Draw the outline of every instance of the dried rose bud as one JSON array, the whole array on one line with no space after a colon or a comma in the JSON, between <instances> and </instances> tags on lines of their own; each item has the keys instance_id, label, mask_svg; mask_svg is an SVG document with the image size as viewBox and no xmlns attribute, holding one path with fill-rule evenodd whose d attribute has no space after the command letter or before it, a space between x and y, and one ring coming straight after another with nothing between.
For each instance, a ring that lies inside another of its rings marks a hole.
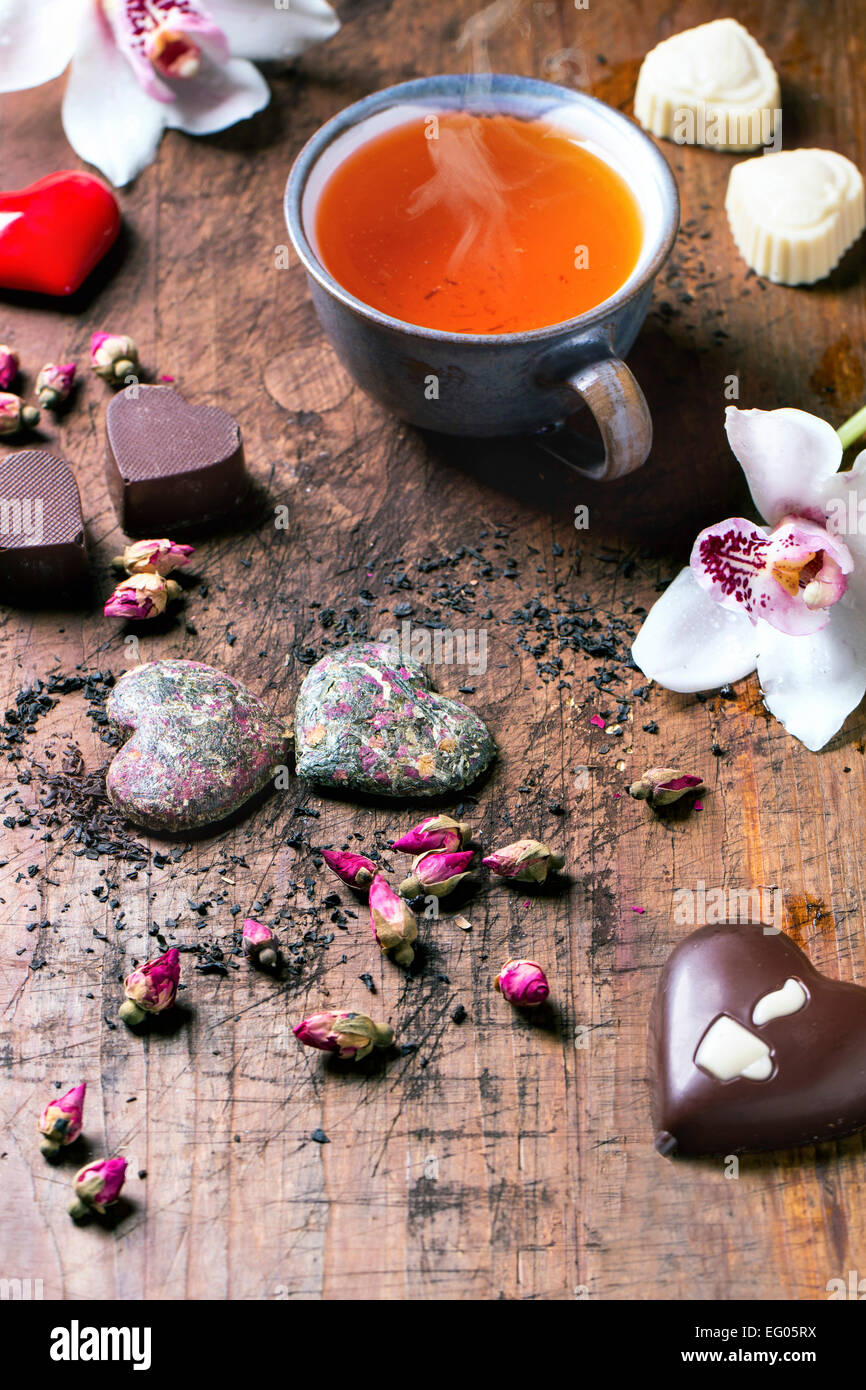
<instances>
[{"instance_id":1,"label":"dried rose bud","mask_svg":"<svg viewBox=\"0 0 866 1390\"><path fill-rule=\"evenodd\" d=\"M181 596L182 590L176 582L155 573L148 572L134 575L118 584L104 607L104 616L114 616L134 620L154 618L162 614L168 602Z\"/></svg>"},{"instance_id":2,"label":"dried rose bud","mask_svg":"<svg viewBox=\"0 0 866 1390\"><path fill-rule=\"evenodd\" d=\"M370 916L371 930L383 952L389 952L396 963L409 966L415 956L411 943L417 939L417 921L407 903L390 886L381 874L376 874L369 890Z\"/></svg>"},{"instance_id":3,"label":"dried rose bud","mask_svg":"<svg viewBox=\"0 0 866 1390\"><path fill-rule=\"evenodd\" d=\"M366 857L352 852L322 850L321 855L328 867L347 885L360 890L369 887L377 872L376 865Z\"/></svg>"},{"instance_id":4,"label":"dried rose bud","mask_svg":"<svg viewBox=\"0 0 866 1390\"><path fill-rule=\"evenodd\" d=\"M58 1156L61 1148L72 1144L81 1133L83 1122L83 1110L86 1088L86 1082L72 1088L62 1096L49 1102L43 1111L39 1121L39 1130L44 1137L39 1149L45 1157L52 1159Z\"/></svg>"},{"instance_id":5,"label":"dried rose bud","mask_svg":"<svg viewBox=\"0 0 866 1390\"><path fill-rule=\"evenodd\" d=\"M444 814L423 820L405 835L391 844L393 849L417 855L430 850L442 849L451 851L461 849L471 837L471 827Z\"/></svg>"},{"instance_id":6,"label":"dried rose bud","mask_svg":"<svg viewBox=\"0 0 866 1390\"><path fill-rule=\"evenodd\" d=\"M165 577L174 569L182 568L189 564L195 548L190 545L175 543L166 538L139 541L127 546L121 556L114 557L113 564L126 570L128 574L153 573Z\"/></svg>"},{"instance_id":7,"label":"dried rose bud","mask_svg":"<svg viewBox=\"0 0 866 1390\"><path fill-rule=\"evenodd\" d=\"M548 982L544 972L538 964L529 960L515 960L511 959L503 967L495 981L495 987L509 1003L522 1007L534 1007L540 1005L548 998L550 991Z\"/></svg>"},{"instance_id":8,"label":"dried rose bud","mask_svg":"<svg viewBox=\"0 0 866 1390\"><path fill-rule=\"evenodd\" d=\"M429 851L418 856L412 866L412 873L399 886L398 892L406 898L412 898L424 893L443 898L468 876L468 867L473 857L473 850L456 852Z\"/></svg>"},{"instance_id":9,"label":"dried rose bud","mask_svg":"<svg viewBox=\"0 0 866 1390\"><path fill-rule=\"evenodd\" d=\"M698 775L684 774L673 768L653 768L647 770L640 779L629 787L629 792L632 797L648 800L652 805L666 805L676 801L689 792L696 792L705 790L702 778Z\"/></svg>"},{"instance_id":10,"label":"dried rose bud","mask_svg":"<svg viewBox=\"0 0 866 1390\"><path fill-rule=\"evenodd\" d=\"M74 382L77 368L75 364L57 364L49 363L42 368L37 377L35 387L40 406L44 409L54 411L61 404L69 398Z\"/></svg>"},{"instance_id":11,"label":"dried rose bud","mask_svg":"<svg viewBox=\"0 0 866 1390\"><path fill-rule=\"evenodd\" d=\"M10 392L0 392L0 436L13 434L23 429L31 429L40 421L40 413L38 409L26 405L20 397Z\"/></svg>"},{"instance_id":12,"label":"dried rose bud","mask_svg":"<svg viewBox=\"0 0 866 1390\"><path fill-rule=\"evenodd\" d=\"M116 384L135 371L139 364L138 350L133 339L126 335L119 335L97 332L91 336L91 364L95 373L103 379Z\"/></svg>"},{"instance_id":13,"label":"dried rose bud","mask_svg":"<svg viewBox=\"0 0 866 1390\"><path fill-rule=\"evenodd\" d=\"M242 942L245 955L258 965L270 970L277 964L279 952L278 939L271 928L253 919L249 918L244 920Z\"/></svg>"},{"instance_id":14,"label":"dried rose bud","mask_svg":"<svg viewBox=\"0 0 866 1390\"><path fill-rule=\"evenodd\" d=\"M20 361L18 352L10 346L3 344L0 348L0 391L8 391L14 383L19 369Z\"/></svg>"},{"instance_id":15,"label":"dried rose bud","mask_svg":"<svg viewBox=\"0 0 866 1390\"><path fill-rule=\"evenodd\" d=\"M499 876L518 881L541 883L545 881L549 872L561 869L564 863L564 857L554 853L543 843L530 839L522 839L492 853L481 862Z\"/></svg>"},{"instance_id":16,"label":"dried rose bud","mask_svg":"<svg viewBox=\"0 0 866 1390\"><path fill-rule=\"evenodd\" d=\"M341 1059L360 1060L368 1054L374 1046L389 1047L393 1041L394 1035L391 1026L375 1024L367 1015L348 1011L330 1011L309 1017L293 1028L293 1032L300 1042L308 1046L337 1054Z\"/></svg>"},{"instance_id":17,"label":"dried rose bud","mask_svg":"<svg viewBox=\"0 0 866 1390\"><path fill-rule=\"evenodd\" d=\"M123 1157L96 1160L84 1166L75 1176L73 1183L76 1200L69 1208L69 1214L77 1221L95 1211L101 1214L118 1199L124 1183L127 1163Z\"/></svg>"},{"instance_id":18,"label":"dried rose bud","mask_svg":"<svg viewBox=\"0 0 866 1390\"><path fill-rule=\"evenodd\" d=\"M172 948L160 957L137 968L128 975L125 981L126 1000L119 1009L120 1016L128 1025L135 1025L141 1022L146 1015L164 1012L174 1004L180 976L180 956L177 948Z\"/></svg>"}]
</instances>

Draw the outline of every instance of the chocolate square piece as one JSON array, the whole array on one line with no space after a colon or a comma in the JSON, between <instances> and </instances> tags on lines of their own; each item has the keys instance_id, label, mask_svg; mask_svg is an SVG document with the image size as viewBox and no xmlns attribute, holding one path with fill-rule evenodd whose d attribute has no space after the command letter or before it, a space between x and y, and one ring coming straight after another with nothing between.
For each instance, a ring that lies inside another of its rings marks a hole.
<instances>
[{"instance_id":1,"label":"chocolate square piece","mask_svg":"<svg viewBox=\"0 0 866 1390\"><path fill-rule=\"evenodd\" d=\"M106 415L106 456L108 488L123 530L130 535L162 536L213 521L230 513L241 502L249 487L239 425L230 415L216 407L191 405L169 386L141 385L121 391L110 403Z\"/></svg>"},{"instance_id":2,"label":"chocolate square piece","mask_svg":"<svg viewBox=\"0 0 866 1390\"><path fill-rule=\"evenodd\" d=\"M8 456L0 462L0 592L4 600L22 604L31 599L42 601L57 600L58 607L69 598L71 592L87 583L89 576L81 502L75 477L66 461L39 450L24 450Z\"/></svg>"}]
</instances>

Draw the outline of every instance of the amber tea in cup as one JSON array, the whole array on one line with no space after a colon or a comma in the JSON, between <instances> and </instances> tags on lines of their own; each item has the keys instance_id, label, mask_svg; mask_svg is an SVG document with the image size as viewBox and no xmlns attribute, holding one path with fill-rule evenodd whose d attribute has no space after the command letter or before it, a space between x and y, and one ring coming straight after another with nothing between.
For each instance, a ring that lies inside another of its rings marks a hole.
<instances>
[{"instance_id":1,"label":"amber tea in cup","mask_svg":"<svg viewBox=\"0 0 866 1390\"><path fill-rule=\"evenodd\" d=\"M606 159L549 119L455 109L433 115L421 113L367 138L344 156L322 187L315 214L315 238L322 263L345 289L368 305L406 323L453 333L504 334L528 331L571 319L604 302L625 283L639 259L644 233L639 204L622 175Z\"/></svg>"}]
</instances>

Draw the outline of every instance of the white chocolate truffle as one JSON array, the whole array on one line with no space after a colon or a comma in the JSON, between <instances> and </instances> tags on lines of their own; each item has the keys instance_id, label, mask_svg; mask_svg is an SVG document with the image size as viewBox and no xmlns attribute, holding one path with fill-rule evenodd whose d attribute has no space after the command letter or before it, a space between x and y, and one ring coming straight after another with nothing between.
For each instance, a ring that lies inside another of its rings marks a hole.
<instances>
[{"instance_id":1,"label":"white chocolate truffle","mask_svg":"<svg viewBox=\"0 0 866 1390\"><path fill-rule=\"evenodd\" d=\"M744 26L732 18L722 18L682 32L660 43L646 55L640 71L635 96L635 116L643 127L655 135L683 144L698 144L724 151L747 151L770 143L780 102L779 80L770 59Z\"/></svg>"},{"instance_id":2,"label":"white chocolate truffle","mask_svg":"<svg viewBox=\"0 0 866 1390\"><path fill-rule=\"evenodd\" d=\"M733 237L743 258L757 274L786 285L810 284L827 276L866 226L863 178L854 164L842 155L826 150L805 149L767 154L735 165L730 174L725 205Z\"/></svg>"}]
</instances>

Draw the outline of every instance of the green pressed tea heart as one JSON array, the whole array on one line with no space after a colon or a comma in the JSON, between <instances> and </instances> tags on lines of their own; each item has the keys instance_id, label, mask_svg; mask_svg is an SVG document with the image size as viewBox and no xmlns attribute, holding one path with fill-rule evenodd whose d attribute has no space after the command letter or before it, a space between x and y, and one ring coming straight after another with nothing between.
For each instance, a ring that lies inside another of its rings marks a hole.
<instances>
[{"instance_id":1,"label":"green pressed tea heart","mask_svg":"<svg viewBox=\"0 0 866 1390\"><path fill-rule=\"evenodd\" d=\"M465 705L433 692L424 669L412 660L398 659L387 643L356 643L326 655L311 668L300 689L296 709L296 773L319 784L393 797L431 797L469 786L489 764L496 750L486 725Z\"/></svg>"},{"instance_id":2,"label":"green pressed tea heart","mask_svg":"<svg viewBox=\"0 0 866 1390\"><path fill-rule=\"evenodd\" d=\"M131 822L149 829L179 831L218 822L234 812L268 783L275 768L286 762L286 743L282 721L271 714L262 700L227 674L201 663L179 660L146 663L123 674L105 705L110 724L126 741L109 766L106 781L109 799Z\"/></svg>"}]
</instances>

